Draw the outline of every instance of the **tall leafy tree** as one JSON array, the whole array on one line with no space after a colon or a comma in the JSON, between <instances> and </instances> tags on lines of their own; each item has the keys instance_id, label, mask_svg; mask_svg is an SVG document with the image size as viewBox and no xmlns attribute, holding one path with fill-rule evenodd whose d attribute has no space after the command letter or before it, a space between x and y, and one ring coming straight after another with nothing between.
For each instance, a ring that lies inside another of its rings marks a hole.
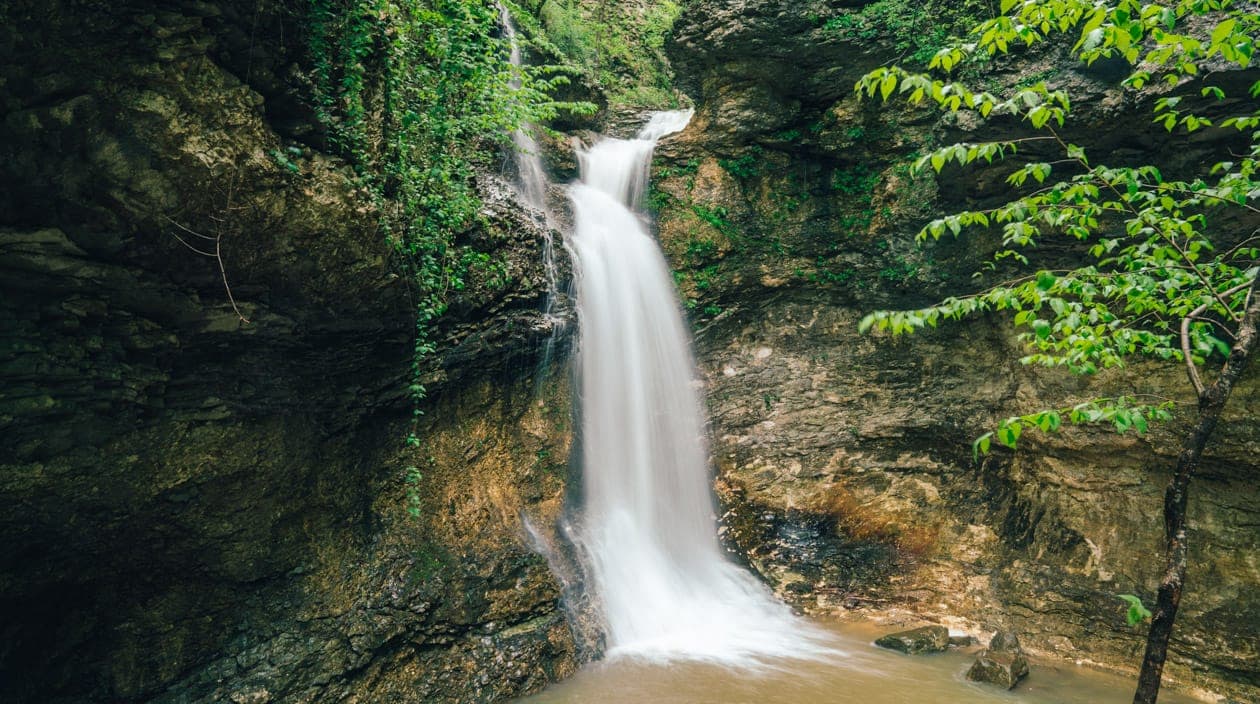
<instances>
[{"instance_id":1,"label":"tall leafy tree","mask_svg":"<svg viewBox=\"0 0 1260 704\"><path fill-rule=\"evenodd\" d=\"M1123 365L1136 354L1182 364L1199 403L1164 497L1166 556L1134 699L1135 704L1155 703L1187 574L1187 489L1233 390L1257 345L1260 316L1260 242L1257 169L1260 158L1260 82L1248 73L1260 28L1256 4L1219 0L1094 1L1072 0L1001 0L1002 15L974 27L968 41L939 51L922 74L891 66L861 78L856 89L869 98L934 104L949 112L971 111L981 117L1010 116L1026 125L1027 136L983 143L954 144L932 151L916 164L919 170L1019 158L1034 144L1056 155L1049 161L1022 159L1008 178L1013 199L997 208L956 213L930 222L918 237L935 239L971 228L1000 231L1002 244L994 257L1026 266L1028 274L967 296L952 297L920 310L878 311L864 317L860 329L898 335L992 310L1009 314L1028 350L1023 363L1067 368L1081 375ZM1156 164L1108 163L1070 140L1071 95L1041 83L1000 95L974 89L954 77L962 65L1053 39L1073 42L1072 53L1087 64L1103 59L1127 61L1132 71L1120 88L1148 98L1155 129L1187 133L1215 129L1222 153L1198 172L1168 179ZM1172 418L1171 405L1146 403L1138 397L1114 397L1007 418L975 442L976 454L988 453L994 441L1014 449L1025 430L1055 431L1065 423L1111 423L1117 431L1145 432L1150 421ZM1060 269L1037 268L1037 244L1052 237L1079 243L1080 267ZM1244 85L1233 94L1221 85Z\"/></svg>"}]
</instances>

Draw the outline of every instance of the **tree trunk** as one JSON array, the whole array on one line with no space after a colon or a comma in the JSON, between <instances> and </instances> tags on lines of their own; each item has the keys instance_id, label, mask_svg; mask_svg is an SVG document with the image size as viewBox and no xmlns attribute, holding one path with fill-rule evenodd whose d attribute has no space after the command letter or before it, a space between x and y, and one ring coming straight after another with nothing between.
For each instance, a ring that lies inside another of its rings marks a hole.
<instances>
[{"instance_id":1,"label":"tree trunk","mask_svg":"<svg viewBox=\"0 0 1260 704\"><path fill-rule=\"evenodd\" d=\"M1257 327L1260 322L1260 276L1253 283L1233 347L1215 382L1205 387L1199 398L1199 416L1193 432L1185 441L1178 457L1176 468L1165 495L1164 514L1166 541L1166 569L1159 588L1143 661L1133 704L1156 704L1172 628L1183 590L1187 564L1186 519L1188 483L1197 469L1205 447L1231 394L1234 385L1244 370L1257 343Z\"/></svg>"}]
</instances>

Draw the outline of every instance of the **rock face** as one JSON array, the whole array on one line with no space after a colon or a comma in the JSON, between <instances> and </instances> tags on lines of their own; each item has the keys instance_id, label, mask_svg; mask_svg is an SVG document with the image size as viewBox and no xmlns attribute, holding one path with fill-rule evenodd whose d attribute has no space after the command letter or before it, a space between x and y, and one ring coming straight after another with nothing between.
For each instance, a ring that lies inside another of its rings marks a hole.
<instances>
[{"instance_id":1,"label":"rock face","mask_svg":"<svg viewBox=\"0 0 1260 704\"><path fill-rule=\"evenodd\" d=\"M864 606L905 608L928 616L961 616L989 629L1016 628L1045 653L1133 670L1140 661L1144 634L1126 626L1118 592L1153 597L1161 570L1162 494L1186 425L1176 422L1140 437L1087 428L1021 438L1019 452L998 451L976 463L970 442L1004 416L1078 401L1123 387L1192 405L1181 369L1141 364L1090 380L1018 365L1021 348L998 319L979 319L894 341L858 335L861 315L879 308L919 306L984 285L970 277L993 249L983 237L918 245L913 236L932 216L1001 203L1004 171L952 171L939 178L910 178L908 162L934 143L1019 134L1020 125L942 120L932 111L868 108L849 94L857 76L896 57L893 46L824 31L863 11L848 3L698 0L685 9L670 48L676 70L698 105L693 125L658 148L652 204L696 329L697 354L705 378L726 541L786 597L807 609L828 613ZM1253 368L1234 398L1191 491L1191 574L1173 645L1170 675L1245 700L1260 697L1260 655L1251 636L1260 629L1260 576L1247 561L1260 545L1254 520L1260 501L1254 480L1260 374ZM1071 138L1103 154L1163 159L1169 172L1203 161L1219 142L1148 134L1146 108L1105 97L1114 77L1099 67L1085 69L1050 50L1028 53L1017 64L998 64L981 79L1008 86L1035 76L1072 90L1077 113ZM1221 76L1243 86L1255 75Z\"/></svg>"},{"instance_id":2,"label":"rock face","mask_svg":"<svg viewBox=\"0 0 1260 704\"><path fill-rule=\"evenodd\" d=\"M999 685L1009 690L1014 688L1020 680L1028 674L1029 668L1022 648L1014 632L1002 631L994 635L987 649L981 652L966 675L969 680Z\"/></svg>"},{"instance_id":3,"label":"rock face","mask_svg":"<svg viewBox=\"0 0 1260 704\"><path fill-rule=\"evenodd\" d=\"M541 232L487 178L485 223L461 235L462 243L504 262L513 277L507 285L473 278L436 334L439 348L426 367L431 403L419 429L422 447L404 447L412 416L407 396L415 315L369 200L352 186L347 165L321 153L322 134L310 108L301 8L289 2L18 2L0 4L0 504L0 673L0 701L19 702L485 701L519 695L574 669L575 651L546 562L529 550L523 516L545 529L559 512L569 430L566 380L530 381L547 330L537 311L545 295Z\"/></svg>"},{"instance_id":4,"label":"rock face","mask_svg":"<svg viewBox=\"0 0 1260 704\"><path fill-rule=\"evenodd\" d=\"M950 636L947 628L943 626L931 625L883 636L875 641L875 645L909 654L915 654L946 651L950 644Z\"/></svg>"}]
</instances>

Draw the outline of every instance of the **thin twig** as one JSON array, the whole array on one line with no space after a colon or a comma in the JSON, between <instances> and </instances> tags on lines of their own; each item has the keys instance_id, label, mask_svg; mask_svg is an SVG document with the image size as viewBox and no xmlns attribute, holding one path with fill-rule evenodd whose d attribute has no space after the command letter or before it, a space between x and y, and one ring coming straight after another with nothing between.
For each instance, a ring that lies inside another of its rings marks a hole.
<instances>
[{"instance_id":1,"label":"thin twig","mask_svg":"<svg viewBox=\"0 0 1260 704\"><path fill-rule=\"evenodd\" d=\"M241 322L249 325L250 321L242 313L235 299L229 284L224 262L221 255L221 244L222 230L220 225L216 234L216 255L221 275L230 304ZM241 167L238 163L237 169L228 182L228 189L224 212L231 212L236 179L239 175Z\"/></svg>"},{"instance_id":2,"label":"thin twig","mask_svg":"<svg viewBox=\"0 0 1260 704\"><path fill-rule=\"evenodd\" d=\"M172 232L171 234L182 244L188 249L200 255L212 258L216 256L215 254L203 251L193 246L183 239L176 233Z\"/></svg>"},{"instance_id":3,"label":"thin twig","mask_svg":"<svg viewBox=\"0 0 1260 704\"><path fill-rule=\"evenodd\" d=\"M186 248L199 255L215 259L219 268L225 291L231 305L241 322L248 324L250 320L243 315L235 299L231 289L221 251L221 244L222 234L221 229L213 236L205 235L195 231L163 214L163 218L181 230L189 234L214 243L214 252L208 252L193 246L173 230L170 234ZM211 216L216 223L216 229L222 228L222 220ZM231 185L229 185L228 204L227 208L231 208Z\"/></svg>"},{"instance_id":4,"label":"thin twig","mask_svg":"<svg viewBox=\"0 0 1260 704\"><path fill-rule=\"evenodd\" d=\"M183 225L164 214L160 217L162 217L169 222L187 233L204 239L213 241L217 239L216 237L205 235L195 231Z\"/></svg>"}]
</instances>

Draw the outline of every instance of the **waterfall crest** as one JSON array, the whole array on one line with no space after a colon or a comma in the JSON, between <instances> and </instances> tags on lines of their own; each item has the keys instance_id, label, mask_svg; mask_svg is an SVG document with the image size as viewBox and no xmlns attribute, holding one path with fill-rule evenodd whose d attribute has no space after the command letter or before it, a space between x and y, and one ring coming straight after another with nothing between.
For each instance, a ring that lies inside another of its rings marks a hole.
<instances>
[{"instance_id":1,"label":"waterfall crest","mask_svg":"<svg viewBox=\"0 0 1260 704\"><path fill-rule=\"evenodd\" d=\"M576 538L589 562L590 579L604 615L609 656L702 659L748 665L769 657L809 657L830 653L821 634L795 617L752 576L726 559L717 539L703 418L687 334L666 262L636 208L645 193L651 156L657 140L686 126L690 111L656 113L635 140L604 139L580 155L581 182L570 187L575 226L569 243L576 257L582 425L584 507Z\"/></svg>"}]
</instances>

